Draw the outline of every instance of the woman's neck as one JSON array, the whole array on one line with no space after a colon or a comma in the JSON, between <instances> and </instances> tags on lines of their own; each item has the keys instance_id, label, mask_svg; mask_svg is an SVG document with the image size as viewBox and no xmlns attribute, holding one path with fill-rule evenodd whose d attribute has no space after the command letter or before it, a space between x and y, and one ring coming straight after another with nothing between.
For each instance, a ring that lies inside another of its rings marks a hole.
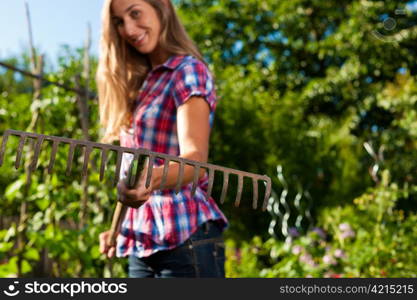
<instances>
[{"instance_id":1,"label":"woman's neck","mask_svg":"<svg viewBox=\"0 0 417 300\"><path fill-rule=\"evenodd\" d=\"M166 51L158 47L154 51L149 54L148 53L149 60L151 64L152 69L159 65L163 64L170 56L170 54Z\"/></svg>"}]
</instances>

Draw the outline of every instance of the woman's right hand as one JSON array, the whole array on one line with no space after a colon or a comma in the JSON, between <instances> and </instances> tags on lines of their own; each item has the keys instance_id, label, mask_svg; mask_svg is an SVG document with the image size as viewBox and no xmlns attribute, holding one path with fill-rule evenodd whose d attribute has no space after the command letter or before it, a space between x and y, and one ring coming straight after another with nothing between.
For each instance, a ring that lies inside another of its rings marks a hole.
<instances>
[{"instance_id":1,"label":"woman's right hand","mask_svg":"<svg viewBox=\"0 0 417 300\"><path fill-rule=\"evenodd\" d=\"M99 234L99 249L100 253L105 254L107 258L112 258L115 254L115 246L109 246L107 243L110 234L110 230L109 230Z\"/></svg>"}]
</instances>

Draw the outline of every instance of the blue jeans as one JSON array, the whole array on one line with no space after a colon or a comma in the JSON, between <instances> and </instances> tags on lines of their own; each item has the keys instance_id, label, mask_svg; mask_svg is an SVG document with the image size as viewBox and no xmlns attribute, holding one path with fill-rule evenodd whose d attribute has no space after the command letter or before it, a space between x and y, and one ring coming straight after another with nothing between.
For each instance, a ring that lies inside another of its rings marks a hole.
<instances>
[{"instance_id":1,"label":"blue jeans","mask_svg":"<svg viewBox=\"0 0 417 300\"><path fill-rule=\"evenodd\" d=\"M178 247L171 250L160 251L148 257L141 258L131 255L129 258L129 277L134 278L153 278L194 277L214 277L225 278L224 266L225 260L225 252L221 229L212 221L205 223L184 243Z\"/></svg>"}]
</instances>

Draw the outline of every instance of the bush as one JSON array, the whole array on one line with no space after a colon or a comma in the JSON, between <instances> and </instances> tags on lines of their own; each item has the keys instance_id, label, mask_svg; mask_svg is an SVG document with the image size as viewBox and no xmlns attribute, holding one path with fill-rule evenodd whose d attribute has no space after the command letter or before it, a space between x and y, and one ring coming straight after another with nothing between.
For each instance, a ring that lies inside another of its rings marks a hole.
<instances>
[{"instance_id":1,"label":"bush","mask_svg":"<svg viewBox=\"0 0 417 300\"><path fill-rule=\"evenodd\" d=\"M328 208L323 210L319 218L323 229L315 228L302 236L294 236L284 241L269 239L264 243L258 238L254 238L251 243L244 243L239 247L232 241L228 240L227 261L227 275L231 277L417 277L417 247L415 240L417 233L417 214L413 213L406 214L403 210L395 208L398 200L409 195L410 189L407 185L401 188L390 182L389 172L384 170L380 184L354 200L354 205L339 206L335 209Z\"/></svg>"}]
</instances>

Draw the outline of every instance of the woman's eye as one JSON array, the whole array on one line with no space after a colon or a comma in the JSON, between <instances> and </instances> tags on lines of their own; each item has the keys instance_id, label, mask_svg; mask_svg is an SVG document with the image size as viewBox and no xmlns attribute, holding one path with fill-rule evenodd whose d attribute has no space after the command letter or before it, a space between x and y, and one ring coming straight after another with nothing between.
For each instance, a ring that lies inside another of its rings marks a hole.
<instances>
[{"instance_id":1,"label":"woman's eye","mask_svg":"<svg viewBox=\"0 0 417 300\"><path fill-rule=\"evenodd\" d=\"M138 10L132 10L130 14L132 18L138 18L140 15L140 11Z\"/></svg>"},{"instance_id":2,"label":"woman's eye","mask_svg":"<svg viewBox=\"0 0 417 300\"><path fill-rule=\"evenodd\" d=\"M114 19L113 22L114 26L116 26L117 27L122 25L123 23L124 22L120 19Z\"/></svg>"}]
</instances>

